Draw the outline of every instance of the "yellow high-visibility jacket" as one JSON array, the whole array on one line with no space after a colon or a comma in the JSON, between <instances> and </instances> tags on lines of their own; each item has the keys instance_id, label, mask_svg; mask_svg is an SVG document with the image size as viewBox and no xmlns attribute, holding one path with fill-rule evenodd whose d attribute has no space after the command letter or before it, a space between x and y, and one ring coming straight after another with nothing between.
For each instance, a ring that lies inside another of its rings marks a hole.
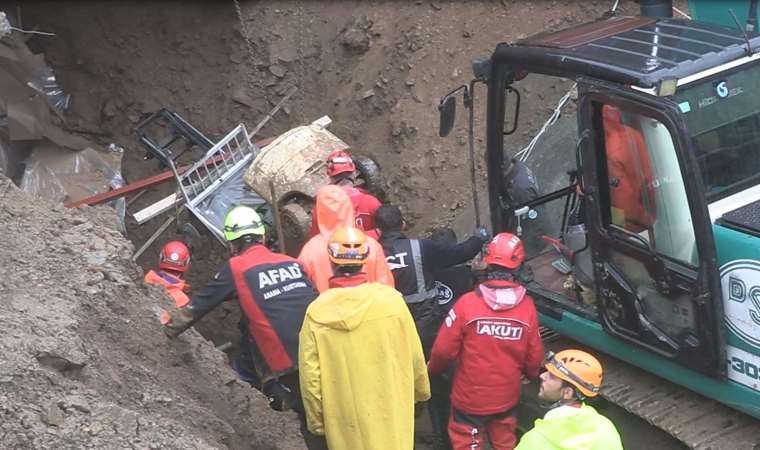
<instances>
[{"instance_id":1,"label":"yellow high-visibility jacket","mask_svg":"<svg viewBox=\"0 0 760 450\"><path fill-rule=\"evenodd\" d=\"M309 305L300 334L299 347L299 364L300 382L309 431L316 434L325 435L330 449L375 450L404 450L413 448L414 424L414 403L430 399L430 387L423 352L414 322L400 293L391 287L378 283L367 283L353 287L328 289Z\"/></svg>"}]
</instances>

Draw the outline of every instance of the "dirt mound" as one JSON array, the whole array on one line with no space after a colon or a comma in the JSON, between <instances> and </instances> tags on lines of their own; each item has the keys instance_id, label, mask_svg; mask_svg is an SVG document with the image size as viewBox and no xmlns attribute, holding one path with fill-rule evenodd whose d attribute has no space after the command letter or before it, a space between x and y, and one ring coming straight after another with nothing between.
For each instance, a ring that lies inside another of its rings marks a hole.
<instances>
[{"instance_id":1,"label":"dirt mound","mask_svg":"<svg viewBox=\"0 0 760 450\"><path fill-rule=\"evenodd\" d=\"M117 232L114 213L106 207L73 210L29 197L17 189L8 179L0 178L0 290L3 299L0 306L0 441L5 448L301 448L300 437L294 416L272 412L261 395L239 381L227 367L224 356L193 330L171 342L161 333L154 309L159 305L170 306L171 300L159 289L142 283L142 271L129 260L133 246Z\"/></svg>"}]
</instances>

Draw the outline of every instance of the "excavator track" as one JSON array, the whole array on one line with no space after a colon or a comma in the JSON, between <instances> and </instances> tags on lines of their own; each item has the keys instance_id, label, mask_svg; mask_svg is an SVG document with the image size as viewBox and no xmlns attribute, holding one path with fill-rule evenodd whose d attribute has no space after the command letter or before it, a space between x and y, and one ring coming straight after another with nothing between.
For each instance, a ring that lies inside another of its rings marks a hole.
<instances>
[{"instance_id":1,"label":"excavator track","mask_svg":"<svg viewBox=\"0 0 760 450\"><path fill-rule=\"evenodd\" d=\"M669 434L689 448L697 450L747 450L760 449L760 421L666 380L658 377L620 360L592 350L599 358L604 368L604 383L601 394L603 398ZM555 352L568 348L585 348L581 344L559 335L548 329L543 329L542 334L546 347Z\"/></svg>"}]
</instances>

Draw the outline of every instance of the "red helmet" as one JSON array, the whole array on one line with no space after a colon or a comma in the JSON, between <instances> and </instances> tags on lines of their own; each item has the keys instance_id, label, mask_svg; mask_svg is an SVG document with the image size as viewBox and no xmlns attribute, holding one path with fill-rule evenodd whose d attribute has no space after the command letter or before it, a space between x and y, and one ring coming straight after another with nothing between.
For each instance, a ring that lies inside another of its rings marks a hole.
<instances>
[{"instance_id":1,"label":"red helmet","mask_svg":"<svg viewBox=\"0 0 760 450\"><path fill-rule=\"evenodd\" d=\"M162 269L171 270L179 272L186 272L189 266L190 260L190 251L184 243L179 241L170 241L163 246L159 258L159 268Z\"/></svg>"},{"instance_id":2,"label":"red helmet","mask_svg":"<svg viewBox=\"0 0 760 450\"><path fill-rule=\"evenodd\" d=\"M327 175L330 177L334 177L340 174L350 172L352 173L357 169L350 154L346 151L338 150L329 154L327 160Z\"/></svg>"},{"instance_id":3,"label":"red helmet","mask_svg":"<svg viewBox=\"0 0 760 450\"><path fill-rule=\"evenodd\" d=\"M500 266L509 269L516 269L524 262L525 254L523 244L520 238L510 233L498 233L487 246L484 260L487 265L491 265Z\"/></svg>"}]
</instances>

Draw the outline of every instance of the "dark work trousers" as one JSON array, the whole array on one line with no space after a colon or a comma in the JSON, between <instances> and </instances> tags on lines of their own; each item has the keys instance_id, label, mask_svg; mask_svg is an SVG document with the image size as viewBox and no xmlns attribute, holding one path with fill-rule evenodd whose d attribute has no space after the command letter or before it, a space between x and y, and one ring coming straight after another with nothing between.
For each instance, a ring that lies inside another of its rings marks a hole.
<instances>
[{"instance_id":1,"label":"dark work trousers","mask_svg":"<svg viewBox=\"0 0 760 450\"><path fill-rule=\"evenodd\" d=\"M431 398L428 404L428 410L430 417L432 429L435 439L434 449L438 450L447 450L451 449L451 442L448 433L448 424L451 411L450 397L452 385L451 382L451 375L454 370L450 370L446 373L430 376Z\"/></svg>"},{"instance_id":2,"label":"dark work trousers","mask_svg":"<svg viewBox=\"0 0 760 450\"><path fill-rule=\"evenodd\" d=\"M421 340L425 359L428 360L430 356L430 352L438 330L435 326L435 299L430 299L415 303L407 303L409 309L416 326L418 334Z\"/></svg>"},{"instance_id":3,"label":"dark work trousers","mask_svg":"<svg viewBox=\"0 0 760 450\"><path fill-rule=\"evenodd\" d=\"M298 371L278 377L278 381L287 391L284 396L286 404L297 414L300 424L300 428L306 445L309 450L327 450L328 448L326 440L324 436L319 436L312 433L308 430L306 421L305 410L301 394Z\"/></svg>"}]
</instances>

